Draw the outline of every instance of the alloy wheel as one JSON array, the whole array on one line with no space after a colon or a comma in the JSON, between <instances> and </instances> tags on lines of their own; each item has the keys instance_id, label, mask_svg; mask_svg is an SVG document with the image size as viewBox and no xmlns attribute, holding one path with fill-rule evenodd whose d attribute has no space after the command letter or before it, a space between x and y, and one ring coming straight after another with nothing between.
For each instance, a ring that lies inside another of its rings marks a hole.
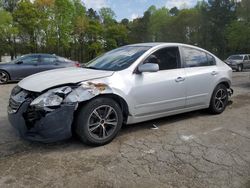
<instances>
[{"instance_id":1,"label":"alloy wheel","mask_svg":"<svg viewBox=\"0 0 250 188\"><path fill-rule=\"evenodd\" d=\"M227 98L227 91L224 90L224 89L220 89L216 92L215 99L215 108L219 111L223 109L225 107Z\"/></svg>"},{"instance_id":2,"label":"alloy wheel","mask_svg":"<svg viewBox=\"0 0 250 188\"><path fill-rule=\"evenodd\" d=\"M0 84L6 83L8 81L8 77L7 73L3 72L0 72Z\"/></svg>"},{"instance_id":3,"label":"alloy wheel","mask_svg":"<svg viewBox=\"0 0 250 188\"><path fill-rule=\"evenodd\" d=\"M90 116L89 115L88 124L88 130L91 136L96 139L101 140L105 139L113 134L117 125L118 125L118 116L116 111L111 106L107 105L103 105L94 109Z\"/></svg>"}]
</instances>

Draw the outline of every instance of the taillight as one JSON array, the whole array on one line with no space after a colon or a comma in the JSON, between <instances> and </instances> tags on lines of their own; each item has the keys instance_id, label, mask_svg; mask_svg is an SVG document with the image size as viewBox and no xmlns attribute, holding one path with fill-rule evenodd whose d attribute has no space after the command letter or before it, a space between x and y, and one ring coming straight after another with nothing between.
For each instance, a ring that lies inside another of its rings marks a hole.
<instances>
[{"instance_id":1,"label":"taillight","mask_svg":"<svg viewBox=\"0 0 250 188\"><path fill-rule=\"evenodd\" d=\"M76 68L77 67L81 67L80 63L76 62L75 63Z\"/></svg>"}]
</instances>

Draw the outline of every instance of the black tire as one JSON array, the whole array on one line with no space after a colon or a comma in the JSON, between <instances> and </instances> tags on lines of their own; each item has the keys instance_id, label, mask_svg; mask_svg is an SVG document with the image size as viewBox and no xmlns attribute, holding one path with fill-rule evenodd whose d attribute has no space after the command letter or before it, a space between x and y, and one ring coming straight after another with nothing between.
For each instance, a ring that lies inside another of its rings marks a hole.
<instances>
[{"instance_id":1,"label":"black tire","mask_svg":"<svg viewBox=\"0 0 250 188\"><path fill-rule=\"evenodd\" d=\"M237 66L237 70L238 72L242 72L243 70L243 65L241 64Z\"/></svg>"},{"instance_id":2,"label":"black tire","mask_svg":"<svg viewBox=\"0 0 250 188\"><path fill-rule=\"evenodd\" d=\"M0 70L0 84L4 84L8 83L9 79L10 79L9 75L6 71Z\"/></svg>"},{"instance_id":3,"label":"black tire","mask_svg":"<svg viewBox=\"0 0 250 188\"><path fill-rule=\"evenodd\" d=\"M218 84L220 85L217 85L213 92L210 102L210 104L209 109L210 113L214 114L218 114L222 113L225 109L228 103L228 94L226 86L222 84Z\"/></svg>"},{"instance_id":4,"label":"black tire","mask_svg":"<svg viewBox=\"0 0 250 188\"><path fill-rule=\"evenodd\" d=\"M115 138L119 131L122 125L123 119L122 111L119 105L113 100L109 98L101 97L92 100L86 104L83 105L79 110L77 114L76 121L76 133L80 138L82 142L88 145L95 146L99 146L104 145L110 142ZM108 113L111 115L107 118ZM113 118L108 121L109 117Z\"/></svg>"}]
</instances>

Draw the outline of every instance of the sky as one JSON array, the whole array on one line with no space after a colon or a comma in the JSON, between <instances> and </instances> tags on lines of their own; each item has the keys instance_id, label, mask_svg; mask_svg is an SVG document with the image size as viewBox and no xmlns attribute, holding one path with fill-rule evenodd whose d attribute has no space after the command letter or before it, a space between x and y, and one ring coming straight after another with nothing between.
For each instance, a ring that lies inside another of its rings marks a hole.
<instances>
[{"instance_id":1,"label":"sky","mask_svg":"<svg viewBox=\"0 0 250 188\"><path fill-rule=\"evenodd\" d=\"M197 0L82 0L87 8L93 8L94 10L98 10L103 7L109 7L114 11L116 15L116 19L120 21L124 18L128 18L130 20L142 16L145 11L152 5L154 5L158 8L163 7L171 8L175 6L179 8L189 8L194 6L197 2Z\"/></svg>"}]
</instances>

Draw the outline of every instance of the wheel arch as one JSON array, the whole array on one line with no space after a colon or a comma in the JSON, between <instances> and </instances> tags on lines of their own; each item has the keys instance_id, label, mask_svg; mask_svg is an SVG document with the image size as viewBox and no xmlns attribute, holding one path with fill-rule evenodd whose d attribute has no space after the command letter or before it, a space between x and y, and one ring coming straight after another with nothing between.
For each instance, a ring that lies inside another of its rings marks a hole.
<instances>
[{"instance_id":1,"label":"wheel arch","mask_svg":"<svg viewBox=\"0 0 250 188\"><path fill-rule=\"evenodd\" d=\"M213 93L218 85L222 84L228 89L230 89L231 85L231 81L230 80L226 78L223 78L219 80L215 85L211 93L210 94L209 100L210 98L209 102L210 104L212 97Z\"/></svg>"},{"instance_id":2,"label":"wheel arch","mask_svg":"<svg viewBox=\"0 0 250 188\"><path fill-rule=\"evenodd\" d=\"M214 89L219 85L221 84L225 85L228 89L231 87L231 81L230 80L226 78L223 78L219 80L215 86Z\"/></svg>"},{"instance_id":3,"label":"wheel arch","mask_svg":"<svg viewBox=\"0 0 250 188\"><path fill-rule=\"evenodd\" d=\"M226 86L227 89L229 89L231 84L227 81L223 81L218 84L216 85L223 84L225 86Z\"/></svg>"},{"instance_id":4,"label":"wheel arch","mask_svg":"<svg viewBox=\"0 0 250 188\"><path fill-rule=\"evenodd\" d=\"M104 94L100 94L86 101L79 102L79 105L83 105L87 103L92 100L103 97L104 98L108 98L112 99L116 102L117 102L121 109L123 114L123 121L126 122L127 122L127 119L130 113L129 112L129 108L127 102L120 96L116 94L112 93L102 93Z\"/></svg>"}]
</instances>

